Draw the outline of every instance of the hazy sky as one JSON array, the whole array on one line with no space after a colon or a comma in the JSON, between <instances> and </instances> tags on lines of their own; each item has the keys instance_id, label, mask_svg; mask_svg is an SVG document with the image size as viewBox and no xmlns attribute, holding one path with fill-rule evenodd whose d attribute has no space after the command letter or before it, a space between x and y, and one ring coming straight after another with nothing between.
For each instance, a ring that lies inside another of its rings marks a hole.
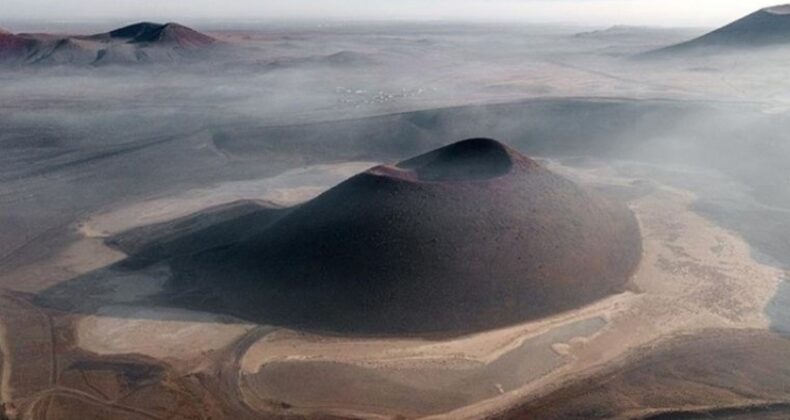
<instances>
[{"instance_id":1,"label":"hazy sky","mask_svg":"<svg viewBox=\"0 0 790 420\"><path fill-rule=\"evenodd\" d=\"M749 0L0 0L0 26L3 20L24 20L37 19L46 20L143 19L172 21L179 20L226 19L313 18L340 19L409 19L434 20L457 19L516 20L538 22L557 22L601 25L616 24L642 24L680 26L713 26L725 23L759 8L775 4L771 1Z\"/></svg>"}]
</instances>

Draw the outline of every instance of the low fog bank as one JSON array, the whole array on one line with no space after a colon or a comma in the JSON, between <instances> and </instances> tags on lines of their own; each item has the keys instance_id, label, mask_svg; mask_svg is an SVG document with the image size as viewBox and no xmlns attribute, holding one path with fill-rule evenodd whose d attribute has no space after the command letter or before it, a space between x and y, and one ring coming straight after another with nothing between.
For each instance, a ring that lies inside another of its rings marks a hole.
<instances>
[{"instance_id":1,"label":"low fog bank","mask_svg":"<svg viewBox=\"0 0 790 420\"><path fill-rule=\"evenodd\" d=\"M31 108L74 113L82 119L85 111L144 111L158 116L173 109L221 119L250 117L278 123L332 119L479 102L539 96L607 96L618 90L625 94L637 94L645 88L642 81L626 82L606 72L622 67L630 54L688 38L687 31L629 27L609 29L526 25L414 24L303 25L289 28L267 27L246 30L236 29L206 32L220 41L205 59L167 65L90 65L80 61L68 62L68 56L59 57L58 65L0 65L0 96L5 112L27 113ZM628 71L642 72L631 64Z\"/></svg>"},{"instance_id":2,"label":"low fog bank","mask_svg":"<svg viewBox=\"0 0 790 420\"><path fill-rule=\"evenodd\" d=\"M650 28L503 27L494 32L489 25L424 25L339 27L273 31L226 31L210 33L230 46L221 58L176 66L88 67L73 66L4 68L0 73L0 267L8 271L56 250L76 235L74 223L98 211L213 183L267 177L304 165L349 161L395 161L466 137L483 136L499 139L528 154L550 157L579 157L648 163L671 173L667 176L701 196L700 210L750 238L769 256L789 265L786 238L790 236L790 172L788 168L790 117L787 113L786 49L653 61L633 60L631 55L689 38L689 32Z\"/></svg>"}]
</instances>

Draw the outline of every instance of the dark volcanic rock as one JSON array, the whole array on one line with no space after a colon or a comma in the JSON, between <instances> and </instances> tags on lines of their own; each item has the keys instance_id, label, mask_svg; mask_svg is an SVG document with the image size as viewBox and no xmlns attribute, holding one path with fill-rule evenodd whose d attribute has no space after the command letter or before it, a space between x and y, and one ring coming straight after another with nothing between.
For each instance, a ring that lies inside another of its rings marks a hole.
<instances>
[{"instance_id":1,"label":"dark volcanic rock","mask_svg":"<svg viewBox=\"0 0 790 420\"><path fill-rule=\"evenodd\" d=\"M34 34L16 35L0 32L0 61L20 65L91 65L95 66L112 64L121 65L144 63L172 63L204 57L203 52L213 48L216 39L176 23L158 24L145 22L128 26L105 33L87 36L73 36L63 37L44 34Z\"/></svg>"},{"instance_id":2,"label":"dark volcanic rock","mask_svg":"<svg viewBox=\"0 0 790 420\"><path fill-rule=\"evenodd\" d=\"M132 40L136 40L140 38L145 38L152 39L153 35L161 32L164 25L156 23L146 22L142 22L133 24L110 31L109 36L113 38L120 38Z\"/></svg>"},{"instance_id":3,"label":"dark volcanic rock","mask_svg":"<svg viewBox=\"0 0 790 420\"><path fill-rule=\"evenodd\" d=\"M181 47L186 48L200 48L208 46L214 43L215 39L185 26L174 23L161 24L146 22L142 22L111 31L109 34L110 38L116 38L127 39L129 43L165 43L176 44Z\"/></svg>"},{"instance_id":4,"label":"dark volcanic rock","mask_svg":"<svg viewBox=\"0 0 790 420\"><path fill-rule=\"evenodd\" d=\"M724 50L734 48L738 49L754 47L760 47L790 44L790 5L781 5L762 9L698 38L682 43L648 53L650 55L658 55L687 52L701 52L707 50Z\"/></svg>"},{"instance_id":5,"label":"dark volcanic rock","mask_svg":"<svg viewBox=\"0 0 790 420\"><path fill-rule=\"evenodd\" d=\"M23 58L36 43L34 40L29 39L0 30L0 61Z\"/></svg>"},{"instance_id":6,"label":"dark volcanic rock","mask_svg":"<svg viewBox=\"0 0 790 420\"><path fill-rule=\"evenodd\" d=\"M557 313L598 299L622 289L640 258L641 242L635 218L624 206L612 203L552 172L494 140L472 138L396 164L377 167L353 177L290 212L261 233L226 248L201 253L174 261L175 278L169 286L175 297L183 290L203 290L219 301L212 301L213 307L256 321L343 332L382 333L459 332L492 328Z\"/></svg>"},{"instance_id":7,"label":"dark volcanic rock","mask_svg":"<svg viewBox=\"0 0 790 420\"><path fill-rule=\"evenodd\" d=\"M201 210L199 213L156 224L136 228L114 235L105 241L108 245L120 250L130 256L134 263L144 264L153 263L166 259L184 255L190 255L205 250L235 243L264 230L287 210L270 203L243 200Z\"/></svg>"}]
</instances>

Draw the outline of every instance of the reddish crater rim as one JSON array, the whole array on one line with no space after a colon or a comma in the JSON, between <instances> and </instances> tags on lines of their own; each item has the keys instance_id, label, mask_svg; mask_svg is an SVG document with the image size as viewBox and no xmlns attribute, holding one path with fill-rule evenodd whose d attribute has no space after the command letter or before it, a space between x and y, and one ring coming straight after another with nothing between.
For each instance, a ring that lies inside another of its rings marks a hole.
<instances>
[{"instance_id":1,"label":"reddish crater rim","mask_svg":"<svg viewBox=\"0 0 790 420\"><path fill-rule=\"evenodd\" d=\"M504 177L516 171L528 171L540 167L537 163L495 140L484 138L475 138L457 142L413 158L402 161L394 165L381 165L369 170L366 174L400 181L426 183L442 183L488 181Z\"/></svg>"},{"instance_id":2,"label":"reddish crater rim","mask_svg":"<svg viewBox=\"0 0 790 420\"><path fill-rule=\"evenodd\" d=\"M414 171L410 170L402 169L392 165L380 165L366 171L365 174L410 182L419 182L417 175Z\"/></svg>"}]
</instances>

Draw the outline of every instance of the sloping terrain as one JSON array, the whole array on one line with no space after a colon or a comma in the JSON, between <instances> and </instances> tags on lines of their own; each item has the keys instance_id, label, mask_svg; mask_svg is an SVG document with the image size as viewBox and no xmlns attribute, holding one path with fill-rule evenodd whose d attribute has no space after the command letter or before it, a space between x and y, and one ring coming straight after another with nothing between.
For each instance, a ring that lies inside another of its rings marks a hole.
<instances>
[{"instance_id":1,"label":"sloping terrain","mask_svg":"<svg viewBox=\"0 0 790 420\"><path fill-rule=\"evenodd\" d=\"M15 35L7 31L0 29L0 61L17 59L26 55L36 42L34 40Z\"/></svg>"},{"instance_id":2,"label":"sloping terrain","mask_svg":"<svg viewBox=\"0 0 790 420\"><path fill-rule=\"evenodd\" d=\"M101 34L94 36L101 39L107 38L124 40L129 43L136 44L146 43L149 44L172 44L185 49L202 48L211 45L216 41L213 38L185 26L175 23L159 24L147 22L142 22L114 30L106 34Z\"/></svg>"},{"instance_id":3,"label":"sloping terrain","mask_svg":"<svg viewBox=\"0 0 790 420\"><path fill-rule=\"evenodd\" d=\"M654 51L648 54L667 54L750 48L783 45L790 44L790 5L782 5L762 9L718 29L704 35L686 42Z\"/></svg>"},{"instance_id":4,"label":"sloping terrain","mask_svg":"<svg viewBox=\"0 0 790 420\"><path fill-rule=\"evenodd\" d=\"M44 34L28 34L14 35L0 32L0 60L8 64L25 65L93 65L151 63L171 63L195 57L197 53L211 47L216 43L215 39L187 27L174 23L160 24L144 22L131 25L105 33L87 36L69 36L63 37Z\"/></svg>"},{"instance_id":5,"label":"sloping terrain","mask_svg":"<svg viewBox=\"0 0 790 420\"><path fill-rule=\"evenodd\" d=\"M684 336L635 353L632 358L602 374L575 383L509 412L500 418L525 419L587 419L598 418L691 419L714 418L739 419L784 419L790 414L790 391L787 387L790 371L786 362L790 356L790 339L764 331L712 331L699 336Z\"/></svg>"},{"instance_id":6,"label":"sloping terrain","mask_svg":"<svg viewBox=\"0 0 790 420\"><path fill-rule=\"evenodd\" d=\"M639 259L641 241L636 223L629 211L553 173L528 158L493 140L472 138L394 165L382 165L353 177L311 201L297 207L266 230L235 245L176 260L171 291L201 289L222 303L212 302L212 308L244 318L264 322L347 332L396 333L466 331L497 327L570 309L621 290Z\"/></svg>"},{"instance_id":7,"label":"sloping terrain","mask_svg":"<svg viewBox=\"0 0 790 420\"><path fill-rule=\"evenodd\" d=\"M138 262L143 264L177 256L189 255L207 249L228 245L264 230L286 211L272 205L250 201L239 201L206 209L196 214L161 223L131 229L109 238L107 244L122 251Z\"/></svg>"}]
</instances>

